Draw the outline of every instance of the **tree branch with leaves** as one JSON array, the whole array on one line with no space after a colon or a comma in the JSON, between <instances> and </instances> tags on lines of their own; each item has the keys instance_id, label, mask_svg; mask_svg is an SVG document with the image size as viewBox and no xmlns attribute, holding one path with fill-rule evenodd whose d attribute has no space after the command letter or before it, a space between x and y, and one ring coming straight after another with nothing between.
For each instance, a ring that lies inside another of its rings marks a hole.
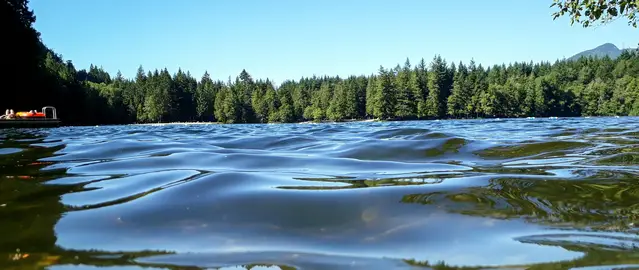
<instances>
[{"instance_id":1,"label":"tree branch with leaves","mask_svg":"<svg viewBox=\"0 0 639 270\"><path fill-rule=\"evenodd\" d=\"M639 0L554 0L552 5L556 10L553 14L553 19L567 15L570 17L571 25L575 23L581 24L584 27L592 26L598 23L603 24L607 23L617 18L624 17L628 19L628 24L636 28L637 26L637 15L639 4Z\"/></svg>"}]
</instances>

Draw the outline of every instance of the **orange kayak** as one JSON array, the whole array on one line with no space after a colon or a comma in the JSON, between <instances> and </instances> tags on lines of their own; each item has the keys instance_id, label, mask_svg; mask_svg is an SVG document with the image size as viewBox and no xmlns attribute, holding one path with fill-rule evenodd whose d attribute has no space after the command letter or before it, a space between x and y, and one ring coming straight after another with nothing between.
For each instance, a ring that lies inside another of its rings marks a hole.
<instances>
[{"instance_id":1,"label":"orange kayak","mask_svg":"<svg viewBox=\"0 0 639 270\"><path fill-rule=\"evenodd\" d=\"M45 114L40 112L33 113L29 112L18 112L17 111L16 116L26 118L44 118L45 116Z\"/></svg>"}]
</instances>

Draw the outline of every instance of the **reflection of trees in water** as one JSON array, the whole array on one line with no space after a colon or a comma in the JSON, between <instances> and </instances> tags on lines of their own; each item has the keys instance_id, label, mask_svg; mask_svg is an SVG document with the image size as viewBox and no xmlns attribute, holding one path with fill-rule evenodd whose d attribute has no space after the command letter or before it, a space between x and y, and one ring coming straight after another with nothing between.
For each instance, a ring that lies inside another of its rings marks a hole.
<instances>
[{"instance_id":1,"label":"reflection of trees in water","mask_svg":"<svg viewBox=\"0 0 639 270\"><path fill-rule=\"evenodd\" d=\"M462 270L496 269L505 268L535 270L562 269L569 269L578 267L597 266L612 266L606 269L615 269L614 265L633 265L635 268L623 268L626 269L635 269L639 268L639 252L630 250L626 251L614 251L602 249L595 249L587 247L570 245L561 245L564 249L577 252L582 252L584 256L575 260L547 263L542 263L531 265L513 265L496 267L470 266L461 267L448 265L444 262L430 263L426 261L404 260L408 265L427 267L438 270L449 270L458 269Z\"/></svg>"},{"instance_id":2,"label":"reflection of trees in water","mask_svg":"<svg viewBox=\"0 0 639 270\"><path fill-rule=\"evenodd\" d=\"M64 207L60 202L60 195L72 191L74 187L64 186L45 185L41 183L65 174L64 170L54 170L45 172L39 171L48 164L38 162L39 159L52 156L55 152L63 148L62 146L48 148L46 147L30 146L34 143L43 143L44 134L9 130L3 130L0 140L0 148L18 148L23 151L12 154L0 156L0 205L0 229L3 233L0 239L0 252L7 257L0 260L0 269L12 269L16 267L23 269L35 268L39 264L28 263L36 259L41 265L56 260L57 256L49 256L41 254L53 254L60 251L55 245L56 241L54 226L64 211Z\"/></svg>"},{"instance_id":3,"label":"reflection of trees in water","mask_svg":"<svg viewBox=\"0 0 639 270\"><path fill-rule=\"evenodd\" d=\"M107 252L88 250L90 251L58 250L60 251L49 253L30 253L29 256L23 256L28 253L21 254L23 258L7 263L0 263L0 267L5 270L43 269L42 267L54 265L80 265L100 267L129 266L137 266L141 269L178 269L182 270L187 269L193 270L208 269L213 269L215 268L205 267L164 264L158 263L140 263L135 260L151 256L158 256L172 254L172 252L156 251L122 252ZM291 266L272 264L259 264L245 264L239 265L232 269L243 269L250 270L258 267L262 268L288 270L292 270L297 269ZM15 256L12 253L11 257Z\"/></svg>"},{"instance_id":4,"label":"reflection of trees in water","mask_svg":"<svg viewBox=\"0 0 639 270\"><path fill-rule=\"evenodd\" d=\"M472 187L449 192L439 192L407 195L402 198L402 203L435 204L452 212L468 215L502 219L524 219L530 222L551 226L586 230L622 232L637 236L639 225L639 183L636 175L629 173L601 174L613 177L608 180L589 181L577 180L553 180L522 178L504 178L491 180L486 187ZM602 265L635 264L639 267L639 246L612 247L590 244L578 245L572 242L554 242L530 241L535 244L560 246L565 249L585 253L584 257L572 261L538 264L525 269L565 269L572 267ZM433 267L435 269L472 269L470 268L456 268L440 263L432 265L427 262L412 261L406 261L411 264Z\"/></svg>"},{"instance_id":5,"label":"reflection of trees in water","mask_svg":"<svg viewBox=\"0 0 639 270\"><path fill-rule=\"evenodd\" d=\"M31 145L44 142L44 134L33 132L25 132L5 130L0 137L0 148L20 148L21 152L0 156L0 213L0 230L3 234L0 238L0 254L5 258L0 258L0 269L40 269L46 265L57 264L124 265L131 265L131 258L159 254L167 254L163 252L109 253L94 251L79 251L65 250L56 246L56 238L54 227L66 208L60 201L63 194L82 189L81 185L47 185L43 182L68 175L65 169L40 171L50 163L37 161L43 158L52 156L65 146L43 147ZM102 255L111 255L104 258L95 257Z\"/></svg>"},{"instance_id":6,"label":"reflection of trees in water","mask_svg":"<svg viewBox=\"0 0 639 270\"><path fill-rule=\"evenodd\" d=\"M48 147L32 145L43 143L46 135L40 132L13 130L3 130L0 134L0 148L20 148L21 152L0 156L0 230L1 234L0 243L0 269L39 269L51 265L131 266L150 267L165 269L205 269L197 267L180 267L171 265L138 263L135 259L151 256L174 254L169 251L107 252L96 250L69 250L56 246L57 238L55 234L54 227L64 212L72 209L61 203L61 196L70 192L83 190L83 183L59 185L43 184L47 181L68 176L65 169L41 170L53 162L39 162L44 158L53 156L58 151L63 149L64 145ZM241 269L253 269L259 266L277 269L277 265L267 264L240 265ZM288 266L279 266L280 269L295 269Z\"/></svg>"},{"instance_id":7,"label":"reflection of trees in water","mask_svg":"<svg viewBox=\"0 0 639 270\"><path fill-rule=\"evenodd\" d=\"M22 152L0 156L0 205L0 229L3 233L0 243L0 252L5 253L15 252L17 248L23 251L35 252L50 251L56 240L53 230L54 225L60 217L64 207L59 201L61 195L69 191L70 187L44 185L40 183L65 173L58 170L39 172L46 164L36 162L41 158L50 156L62 147L47 148L43 147L31 147L30 144L42 142L42 135L35 133L20 133L10 132L5 134L0 143L0 148L21 148Z\"/></svg>"},{"instance_id":8,"label":"reflection of trees in water","mask_svg":"<svg viewBox=\"0 0 639 270\"><path fill-rule=\"evenodd\" d=\"M593 227L597 229L625 231L634 228L639 220L639 186L634 175L628 173L624 178L608 181L548 180L528 179L493 179L486 187L472 187L455 192L426 194L414 194L405 196L401 201L409 203L433 203L449 205L450 211L470 215L497 218L523 218L532 222L558 226L565 225L572 227Z\"/></svg>"},{"instance_id":9,"label":"reflection of trees in water","mask_svg":"<svg viewBox=\"0 0 639 270\"><path fill-rule=\"evenodd\" d=\"M392 177L376 179L358 179L347 177L323 178L295 178L298 180L304 180L314 182L320 182L335 183L338 185L321 185L315 186L311 185L297 186L281 186L280 188L285 189L308 190L335 190L342 189L365 188L375 187L392 186L417 185L432 184L440 183L446 178L456 177L457 175L452 174L450 175L423 175L411 177Z\"/></svg>"}]
</instances>

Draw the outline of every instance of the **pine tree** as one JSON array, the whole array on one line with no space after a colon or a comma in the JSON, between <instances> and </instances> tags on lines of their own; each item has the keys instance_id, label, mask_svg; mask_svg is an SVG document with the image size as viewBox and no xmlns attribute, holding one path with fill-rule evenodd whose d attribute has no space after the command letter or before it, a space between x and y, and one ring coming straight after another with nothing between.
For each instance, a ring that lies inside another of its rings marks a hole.
<instances>
[{"instance_id":1,"label":"pine tree","mask_svg":"<svg viewBox=\"0 0 639 270\"><path fill-rule=\"evenodd\" d=\"M438 118L445 116L445 102L447 98L444 93L448 92L445 90L446 86L447 72L448 72L445 61L438 55L434 57L433 61L431 63L431 71L429 72L428 83L429 94L426 101L426 112L428 117Z\"/></svg>"},{"instance_id":2,"label":"pine tree","mask_svg":"<svg viewBox=\"0 0 639 270\"><path fill-rule=\"evenodd\" d=\"M402 119L407 119L414 118L417 114L417 108L414 95L417 91L418 87L417 83L416 74L412 72L410 63L408 58L406 60L403 69L400 70L397 77L397 107L395 114L398 117Z\"/></svg>"},{"instance_id":3,"label":"pine tree","mask_svg":"<svg viewBox=\"0 0 639 270\"><path fill-rule=\"evenodd\" d=\"M377 118L386 119L391 119L395 117L396 96L395 91L395 86L393 83L393 72L390 70L386 70L380 65L377 83L376 95L375 99L376 99L375 109L374 113Z\"/></svg>"},{"instance_id":4,"label":"pine tree","mask_svg":"<svg viewBox=\"0 0 639 270\"><path fill-rule=\"evenodd\" d=\"M369 77L366 88L366 113L367 117L374 116L376 115L375 110L377 102L377 85L376 78L372 73Z\"/></svg>"},{"instance_id":5,"label":"pine tree","mask_svg":"<svg viewBox=\"0 0 639 270\"><path fill-rule=\"evenodd\" d=\"M425 61L422 57L419 63L416 67L415 70L417 86L416 92L414 96L415 96L417 102L416 107L417 105L417 116L420 118L429 116L428 115L426 101L429 94L428 83L428 73Z\"/></svg>"},{"instance_id":6,"label":"pine tree","mask_svg":"<svg viewBox=\"0 0 639 270\"><path fill-rule=\"evenodd\" d=\"M461 115L467 115L467 109L468 97L472 96L472 92L471 94L468 83L468 71L463 63L460 62L459 67L456 71L454 75L453 82L453 88L451 94L448 98L447 103L447 111L448 115L453 117L457 117Z\"/></svg>"}]
</instances>

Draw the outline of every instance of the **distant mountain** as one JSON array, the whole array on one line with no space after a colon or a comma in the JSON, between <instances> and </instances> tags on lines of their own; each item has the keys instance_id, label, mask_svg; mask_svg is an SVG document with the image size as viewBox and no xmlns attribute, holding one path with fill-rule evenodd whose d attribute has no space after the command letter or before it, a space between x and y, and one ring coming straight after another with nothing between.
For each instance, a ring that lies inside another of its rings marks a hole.
<instances>
[{"instance_id":1,"label":"distant mountain","mask_svg":"<svg viewBox=\"0 0 639 270\"><path fill-rule=\"evenodd\" d=\"M593 49L584 51L577 54L567 59L570 60L578 60L581 56L589 57L593 56L598 58L601 57L608 56L613 59L617 58L625 50L631 50L629 49L620 49L612 43L606 43Z\"/></svg>"}]
</instances>

